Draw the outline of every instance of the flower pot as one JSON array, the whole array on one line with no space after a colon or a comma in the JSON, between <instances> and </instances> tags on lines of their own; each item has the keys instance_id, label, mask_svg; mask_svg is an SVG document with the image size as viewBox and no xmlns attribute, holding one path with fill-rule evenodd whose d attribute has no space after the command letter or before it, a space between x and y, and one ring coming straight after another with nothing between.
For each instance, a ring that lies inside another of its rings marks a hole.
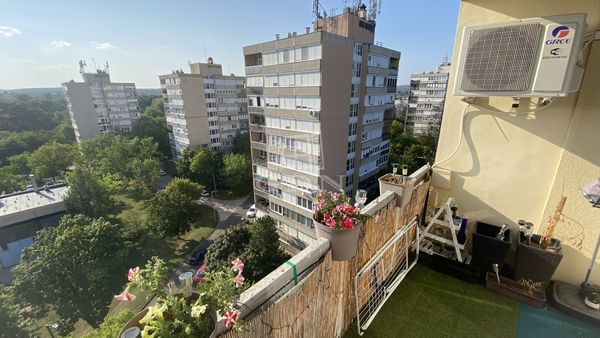
<instances>
[{"instance_id":1,"label":"flower pot","mask_svg":"<svg viewBox=\"0 0 600 338\"><path fill-rule=\"evenodd\" d=\"M399 199L398 206L403 207L409 203L411 198L414 184L414 180L408 177L403 182L402 175L395 175L388 173L378 179L379 183L380 195L388 191L391 191L395 193Z\"/></svg>"},{"instance_id":2,"label":"flower pot","mask_svg":"<svg viewBox=\"0 0 600 338\"><path fill-rule=\"evenodd\" d=\"M129 328L137 326L143 331L144 325L139 323L146 315L149 311L148 308L145 308L139 312L132 317L124 326L119 333L118 337L121 338L124 332ZM209 314L212 320L214 328L212 333L209 337L216 337L219 328L224 325L215 310L210 309ZM191 301L196 301L199 297L199 292L193 292L189 299ZM172 316L168 310L165 314L165 320L172 320ZM183 297L184 296L180 293L175 296Z\"/></svg>"},{"instance_id":3,"label":"flower pot","mask_svg":"<svg viewBox=\"0 0 600 338\"><path fill-rule=\"evenodd\" d=\"M539 245L540 235L533 235L531 239L531 244L529 246L525 237L522 232L517 247L515 274L515 280L519 281L521 279L544 283L542 287L546 288L563 257L559 239L552 239L549 247L557 248L553 251L542 249Z\"/></svg>"},{"instance_id":4,"label":"flower pot","mask_svg":"<svg viewBox=\"0 0 600 338\"><path fill-rule=\"evenodd\" d=\"M356 254L358 245L358 241L363 223L356 224L353 228L348 230L344 229L332 229L325 225L315 220L315 228L317 237L323 237L329 240L332 257L332 261L346 261L352 259Z\"/></svg>"},{"instance_id":5,"label":"flower pot","mask_svg":"<svg viewBox=\"0 0 600 338\"><path fill-rule=\"evenodd\" d=\"M476 222L473 232L472 259L470 264L480 269L480 276L484 278L487 272L493 271L492 264L496 263L501 270L512 243L511 234L511 230L506 230L503 239L497 239L496 236L501 228L497 226L481 222Z\"/></svg>"},{"instance_id":6,"label":"flower pot","mask_svg":"<svg viewBox=\"0 0 600 338\"><path fill-rule=\"evenodd\" d=\"M523 303L525 303L538 308L543 308L545 304L546 300L545 292L543 290L539 291L532 291L531 294L526 286L520 284L520 283L504 277L499 276L500 282L499 284L495 273L489 272L486 275L486 288L487 288Z\"/></svg>"}]
</instances>

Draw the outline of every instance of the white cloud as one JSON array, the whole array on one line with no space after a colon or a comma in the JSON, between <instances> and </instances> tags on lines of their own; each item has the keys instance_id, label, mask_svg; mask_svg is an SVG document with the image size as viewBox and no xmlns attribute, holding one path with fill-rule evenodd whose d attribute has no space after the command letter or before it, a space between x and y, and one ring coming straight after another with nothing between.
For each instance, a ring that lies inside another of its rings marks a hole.
<instances>
[{"instance_id":1,"label":"white cloud","mask_svg":"<svg viewBox=\"0 0 600 338\"><path fill-rule=\"evenodd\" d=\"M13 27L4 26L0 26L0 36L5 37L10 37L16 34L20 34L22 32L18 29Z\"/></svg>"},{"instance_id":2,"label":"white cloud","mask_svg":"<svg viewBox=\"0 0 600 338\"><path fill-rule=\"evenodd\" d=\"M119 47L114 45L113 45L110 43L98 43L92 42L95 43L95 48L98 49L116 49Z\"/></svg>"},{"instance_id":3,"label":"white cloud","mask_svg":"<svg viewBox=\"0 0 600 338\"><path fill-rule=\"evenodd\" d=\"M51 42L52 45L59 48L67 48L72 46L71 42L59 40L55 40Z\"/></svg>"}]
</instances>

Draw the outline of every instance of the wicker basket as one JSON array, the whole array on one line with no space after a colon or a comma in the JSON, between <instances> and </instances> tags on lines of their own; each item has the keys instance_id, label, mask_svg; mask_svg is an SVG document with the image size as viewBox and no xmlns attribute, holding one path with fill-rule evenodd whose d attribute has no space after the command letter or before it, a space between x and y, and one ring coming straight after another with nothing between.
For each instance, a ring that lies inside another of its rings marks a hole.
<instances>
[{"instance_id":1,"label":"wicker basket","mask_svg":"<svg viewBox=\"0 0 600 338\"><path fill-rule=\"evenodd\" d=\"M560 241L556 239L552 239L549 246L556 249L552 251L542 249L539 245L540 235L533 235L531 239L531 245L528 245L525 236L521 232L520 240L517 244L517 249L515 273L515 280L519 281L521 279L544 283L544 288L548 285L552 277L563 257Z\"/></svg>"},{"instance_id":2,"label":"wicker basket","mask_svg":"<svg viewBox=\"0 0 600 338\"><path fill-rule=\"evenodd\" d=\"M508 252L512 244L511 231L509 230L506 231L502 240L495 238L501 228L497 226L481 222L476 222L473 232L472 259L470 264L480 269L480 275L482 280L484 280L486 273L492 271L492 264L497 263L500 269L502 267Z\"/></svg>"}]
</instances>

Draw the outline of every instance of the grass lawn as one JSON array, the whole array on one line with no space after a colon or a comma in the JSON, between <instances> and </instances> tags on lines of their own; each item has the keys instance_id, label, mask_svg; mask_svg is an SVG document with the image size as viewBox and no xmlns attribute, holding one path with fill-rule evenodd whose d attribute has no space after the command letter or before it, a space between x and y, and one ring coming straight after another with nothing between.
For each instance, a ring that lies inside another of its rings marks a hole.
<instances>
[{"instance_id":1,"label":"grass lawn","mask_svg":"<svg viewBox=\"0 0 600 338\"><path fill-rule=\"evenodd\" d=\"M192 225L192 229L180 238L174 237L163 237L148 233L142 229L143 221L145 216L143 200L138 199L130 195L122 194L114 198L123 205L118 214L114 215L111 221L122 224L124 236L131 237L129 241L130 251L127 260L131 267L142 266L153 256L158 256L166 261L169 268L173 271L182 264L184 260L198 244L212 233L219 221L218 216L210 207L198 204L199 217ZM146 303L148 294L134 288L129 290L138 297L131 303L115 301L111 302L108 314L115 314L125 309L130 309L136 314ZM32 326L41 337L51 337L44 324L55 322L59 318L53 311L46 316L39 319ZM93 329L85 322L81 320L75 326L75 330L70 334L74 337L79 337ZM123 275L114 278L123 278L123 283L126 282L126 271L123 271Z\"/></svg>"},{"instance_id":2,"label":"grass lawn","mask_svg":"<svg viewBox=\"0 0 600 338\"><path fill-rule=\"evenodd\" d=\"M418 264L398 287L382 308L362 337L514 337L516 333L519 307L519 303L508 298L488 290L481 285L468 283L434 271L426 266ZM359 337L355 323L346 332L345 338Z\"/></svg>"}]
</instances>

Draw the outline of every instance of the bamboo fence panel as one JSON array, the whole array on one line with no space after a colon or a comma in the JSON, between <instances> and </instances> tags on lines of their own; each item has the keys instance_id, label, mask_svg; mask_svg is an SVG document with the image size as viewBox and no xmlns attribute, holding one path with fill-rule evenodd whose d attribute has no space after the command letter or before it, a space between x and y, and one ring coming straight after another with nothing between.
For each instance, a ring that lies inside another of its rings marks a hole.
<instances>
[{"instance_id":1,"label":"bamboo fence panel","mask_svg":"<svg viewBox=\"0 0 600 338\"><path fill-rule=\"evenodd\" d=\"M353 284L354 276L393 235L396 230L408 223L416 216L420 220L429 186L429 180L427 179L416 187L408 204L402 208L396 207L397 203L395 198L382 208L363 226L357 256L350 261L342 262L333 262L329 251L318 266L295 287L278 300L245 320L246 329L240 332L234 331L227 332L221 336L231 338L246 337L252 338L261 337L285 338L294 337L302 338L309 337L342 337L356 316L356 304ZM406 242L397 244L399 250L405 250ZM411 242L417 234L413 232L409 238Z\"/></svg>"}]
</instances>

